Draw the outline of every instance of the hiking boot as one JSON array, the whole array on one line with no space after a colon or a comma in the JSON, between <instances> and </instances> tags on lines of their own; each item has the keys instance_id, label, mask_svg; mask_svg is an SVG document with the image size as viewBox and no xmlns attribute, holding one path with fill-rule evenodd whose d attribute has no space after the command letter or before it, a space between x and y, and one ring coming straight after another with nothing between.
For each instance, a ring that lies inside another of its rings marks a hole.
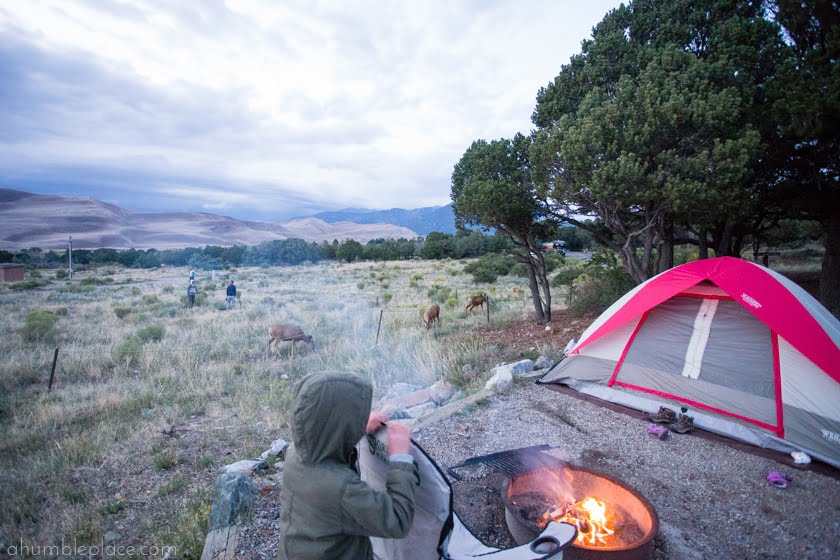
<instances>
[{"instance_id":1,"label":"hiking boot","mask_svg":"<svg viewBox=\"0 0 840 560\"><path fill-rule=\"evenodd\" d=\"M690 432L694 429L693 417L685 414L683 414L676 422L672 423L669 427L672 431L682 434Z\"/></svg>"},{"instance_id":2,"label":"hiking boot","mask_svg":"<svg viewBox=\"0 0 840 560\"><path fill-rule=\"evenodd\" d=\"M664 423L669 424L674 422L677 418L676 412L668 408L661 406L657 412L650 415L651 422L660 423Z\"/></svg>"}]
</instances>

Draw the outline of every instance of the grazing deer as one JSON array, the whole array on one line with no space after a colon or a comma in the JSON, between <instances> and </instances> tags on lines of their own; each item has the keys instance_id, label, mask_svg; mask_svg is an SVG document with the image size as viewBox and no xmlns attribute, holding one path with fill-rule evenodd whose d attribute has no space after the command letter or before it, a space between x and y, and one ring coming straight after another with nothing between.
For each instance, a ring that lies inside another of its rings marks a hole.
<instances>
[{"instance_id":1,"label":"grazing deer","mask_svg":"<svg viewBox=\"0 0 840 560\"><path fill-rule=\"evenodd\" d=\"M292 357L294 354L295 342L299 341L310 344L313 350L316 349L311 335L306 335L299 326L287 324L275 324L270 327L269 332L270 338L268 342L269 351L273 345L275 352L281 341L292 341Z\"/></svg>"},{"instance_id":2,"label":"grazing deer","mask_svg":"<svg viewBox=\"0 0 840 560\"><path fill-rule=\"evenodd\" d=\"M488 301L488 297L486 293L482 293L481 295L473 296L469 296L467 305L465 309L465 313L469 312L476 307L482 306Z\"/></svg>"},{"instance_id":3,"label":"grazing deer","mask_svg":"<svg viewBox=\"0 0 840 560\"><path fill-rule=\"evenodd\" d=\"M440 308L438 304L433 304L423 313L423 322L427 331L435 322L439 325L440 321Z\"/></svg>"}]
</instances>

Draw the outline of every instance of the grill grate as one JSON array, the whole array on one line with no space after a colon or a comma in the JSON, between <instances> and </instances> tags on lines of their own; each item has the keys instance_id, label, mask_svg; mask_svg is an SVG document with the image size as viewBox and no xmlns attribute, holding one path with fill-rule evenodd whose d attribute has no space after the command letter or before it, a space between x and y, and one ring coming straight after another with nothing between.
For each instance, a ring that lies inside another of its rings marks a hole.
<instances>
[{"instance_id":1,"label":"grill grate","mask_svg":"<svg viewBox=\"0 0 840 560\"><path fill-rule=\"evenodd\" d=\"M561 459L542 452L552 447L547 444L541 445L509 450L471 458L457 465L448 468L447 471L451 477L459 481L463 478L453 470L461 468L480 465L484 465L493 471L512 477L541 468L555 468L566 463Z\"/></svg>"}]
</instances>

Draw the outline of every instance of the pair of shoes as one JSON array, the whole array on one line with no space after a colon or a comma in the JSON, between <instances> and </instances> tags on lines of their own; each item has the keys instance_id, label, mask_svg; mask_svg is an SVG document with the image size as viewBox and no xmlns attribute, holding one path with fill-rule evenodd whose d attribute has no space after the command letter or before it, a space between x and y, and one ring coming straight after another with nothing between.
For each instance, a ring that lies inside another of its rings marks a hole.
<instances>
[{"instance_id":1,"label":"pair of shoes","mask_svg":"<svg viewBox=\"0 0 840 560\"><path fill-rule=\"evenodd\" d=\"M655 413L650 415L650 420L656 423L662 423L669 424L674 422L677 418L676 412L666 407L660 406L659 410Z\"/></svg>"},{"instance_id":2,"label":"pair of shoes","mask_svg":"<svg viewBox=\"0 0 840 560\"><path fill-rule=\"evenodd\" d=\"M677 433L684 434L693 431L694 427L693 417L686 414L683 414L678 420L670 425L669 428L673 431Z\"/></svg>"}]
</instances>

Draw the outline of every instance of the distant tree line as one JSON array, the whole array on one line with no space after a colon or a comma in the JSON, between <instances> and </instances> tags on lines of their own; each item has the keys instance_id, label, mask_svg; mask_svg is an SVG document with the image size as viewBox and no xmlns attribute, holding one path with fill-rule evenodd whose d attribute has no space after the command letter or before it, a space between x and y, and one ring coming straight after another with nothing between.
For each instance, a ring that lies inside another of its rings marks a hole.
<instances>
[{"instance_id":1,"label":"distant tree line","mask_svg":"<svg viewBox=\"0 0 840 560\"><path fill-rule=\"evenodd\" d=\"M354 240L312 243L299 239L274 240L254 246L212 246L162 250L152 249L135 249L121 250L106 248L73 250L73 264L80 267L121 266L132 268L156 268L162 266L187 266L206 270L245 266L266 266L297 265L307 262L316 263L326 259L344 262L363 261L390 261L411 259L415 257L427 259L456 259L478 257L488 253L505 253L511 246L509 240L501 235L488 235L478 231L461 230L455 235L432 232L424 239L375 239L363 244ZM66 251L45 250L36 247L15 252L0 250L0 263L20 263L32 268L62 268L68 265ZM578 239L575 228L562 228L570 230L564 233L565 238Z\"/></svg>"}]
</instances>

